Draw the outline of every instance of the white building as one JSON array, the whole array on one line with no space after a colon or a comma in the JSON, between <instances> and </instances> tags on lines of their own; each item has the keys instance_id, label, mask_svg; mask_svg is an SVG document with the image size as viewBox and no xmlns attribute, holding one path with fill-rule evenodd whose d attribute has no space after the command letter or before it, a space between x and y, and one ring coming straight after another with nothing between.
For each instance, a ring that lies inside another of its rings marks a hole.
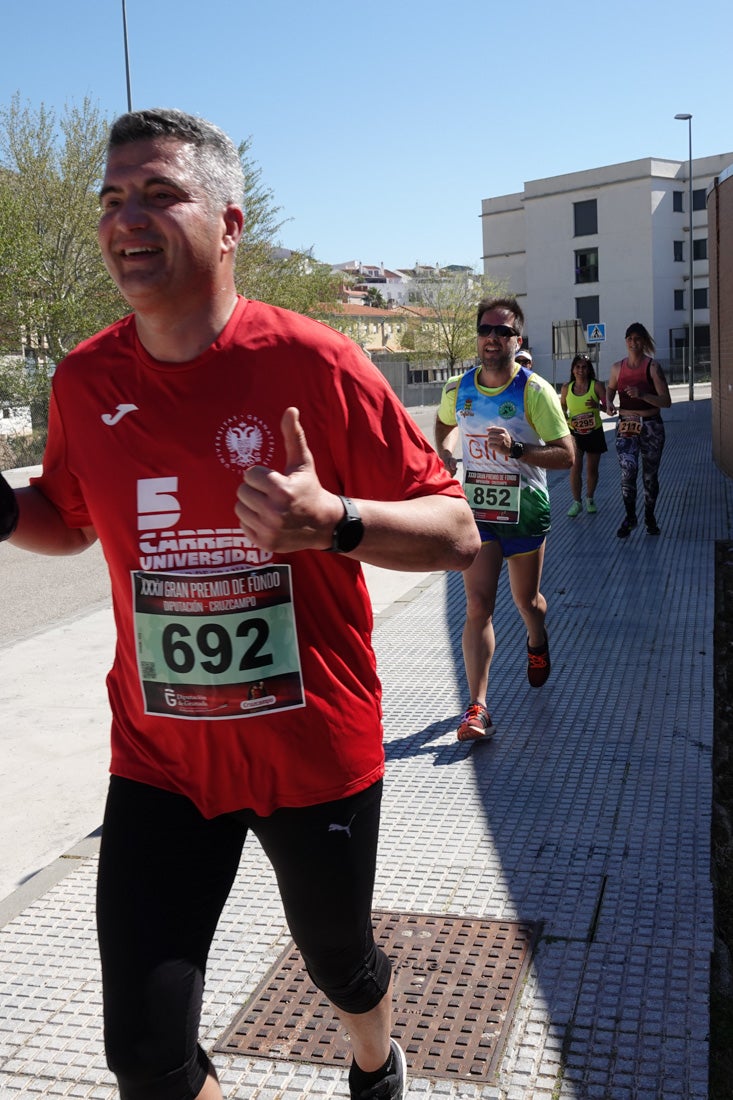
<instances>
[{"instance_id":1,"label":"white building","mask_svg":"<svg viewBox=\"0 0 733 1100\"><path fill-rule=\"evenodd\" d=\"M0 437L29 436L32 432L32 424L31 411L30 406L16 407L0 403Z\"/></svg>"},{"instance_id":2,"label":"white building","mask_svg":"<svg viewBox=\"0 0 733 1100\"><path fill-rule=\"evenodd\" d=\"M409 285L411 280L405 272L388 270L383 264L376 265L364 264L359 261L353 260L343 263L333 265L331 270L335 273L341 272L351 275L357 282L357 289L373 287L379 291L386 302L404 305L409 301Z\"/></svg>"},{"instance_id":3,"label":"white building","mask_svg":"<svg viewBox=\"0 0 733 1100\"><path fill-rule=\"evenodd\" d=\"M625 327L636 320L645 325L656 341L657 355L672 379L682 380L689 318L689 195L688 162L648 158L524 183L524 192L482 200L482 221L484 274L505 283L523 307L535 368L552 381L566 381L570 360L553 356L553 324L578 319L582 327L599 322L605 325L606 341L598 346L600 378L607 379L611 363L623 356ZM733 162L733 152L693 160L693 272L696 363L708 364L710 342L708 284L706 192L716 177Z\"/></svg>"}]
</instances>

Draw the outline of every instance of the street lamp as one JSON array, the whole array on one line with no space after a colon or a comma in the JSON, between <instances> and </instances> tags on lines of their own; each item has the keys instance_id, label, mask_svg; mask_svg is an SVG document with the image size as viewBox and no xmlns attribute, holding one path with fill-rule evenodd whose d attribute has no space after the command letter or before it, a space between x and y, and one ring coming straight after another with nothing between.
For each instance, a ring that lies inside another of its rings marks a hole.
<instances>
[{"instance_id":1,"label":"street lamp","mask_svg":"<svg viewBox=\"0 0 733 1100\"><path fill-rule=\"evenodd\" d=\"M127 91L127 100L128 112L132 112L131 82L130 77L129 57L128 44L126 10L126 5L125 0L122 0L122 8L123 30L125 57L125 64Z\"/></svg>"},{"instance_id":2,"label":"street lamp","mask_svg":"<svg viewBox=\"0 0 733 1100\"><path fill-rule=\"evenodd\" d=\"M689 360L689 400L694 401L694 349L695 345L694 334L693 267L693 175L692 152L692 135L691 124L693 115L687 113L679 113L674 116L676 120L688 121L689 154L688 177L689 194L688 198L689 216L689 323L688 350Z\"/></svg>"}]
</instances>

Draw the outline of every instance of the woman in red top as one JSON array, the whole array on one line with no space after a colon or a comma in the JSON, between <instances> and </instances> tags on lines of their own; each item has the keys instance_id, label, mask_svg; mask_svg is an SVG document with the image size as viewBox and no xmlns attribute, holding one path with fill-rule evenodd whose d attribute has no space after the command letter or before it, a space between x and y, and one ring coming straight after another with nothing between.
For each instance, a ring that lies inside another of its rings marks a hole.
<instances>
[{"instance_id":1,"label":"woman in red top","mask_svg":"<svg viewBox=\"0 0 733 1100\"><path fill-rule=\"evenodd\" d=\"M665 432L660 410L671 405L670 393L661 365L654 357L655 345L651 336L643 325L637 322L630 325L626 331L627 357L613 364L607 388L607 411L609 415L620 414L615 443L621 469L621 485L626 514L617 532L618 538L626 538L637 524L636 506L638 462L641 455L645 508L645 522L648 535L660 535L660 530L655 517L655 507L659 489L658 472L665 440ZM619 401L618 411L613 405L617 393Z\"/></svg>"}]
</instances>

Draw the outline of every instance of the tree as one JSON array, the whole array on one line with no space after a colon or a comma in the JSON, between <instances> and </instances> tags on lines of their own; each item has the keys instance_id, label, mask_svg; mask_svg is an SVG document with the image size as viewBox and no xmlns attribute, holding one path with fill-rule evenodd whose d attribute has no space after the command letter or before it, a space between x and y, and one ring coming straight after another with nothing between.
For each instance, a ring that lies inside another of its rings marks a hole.
<instances>
[{"instance_id":1,"label":"tree","mask_svg":"<svg viewBox=\"0 0 733 1100\"><path fill-rule=\"evenodd\" d=\"M244 217L243 233L237 250L236 279L238 289L247 296L299 312L312 315L319 313L324 305L337 302L341 279L331 274L330 267L313 260L309 251L291 251L278 246L278 237L287 219L279 219L280 207L275 205L272 191L262 183L262 170L251 158L251 137L238 145L245 181L243 205Z\"/></svg>"},{"instance_id":2,"label":"tree","mask_svg":"<svg viewBox=\"0 0 733 1100\"><path fill-rule=\"evenodd\" d=\"M43 104L35 110L16 94L7 108L0 108L0 395L7 405L31 406L34 426L44 424L53 365L78 343L113 322L129 310L106 271L97 242L98 194L104 170L109 123L87 98L80 108L66 106L60 119ZM245 226L237 257L237 283L244 294L306 313L318 313L323 304L337 301L340 281L327 266L315 263L307 253L291 253L277 247L277 238L283 225L271 191L262 185L260 168L251 159L249 138L238 147L245 178Z\"/></svg>"},{"instance_id":3,"label":"tree","mask_svg":"<svg viewBox=\"0 0 733 1100\"><path fill-rule=\"evenodd\" d=\"M58 124L54 113L43 105L37 110L22 104L17 94L8 108L0 109L0 336L0 350L56 362L78 342L111 322L127 309L106 272L97 243L98 193L103 170L108 124L87 98L80 108L66 107Z\"/></svg>"},{"instance_id":4,"label":"tree","mask_svg":"<svg viewBox=\"0 0 733 1100\"><path fill-rule=\"evenodd\" d=\"M402 344L424 358L446 360L450 371L476 356L476 308L483 297L504 295L507 289L501 284L468 270L447 275L433 274L415 279L410 299L421 307L420 312L415 311L411 319L409 332L403 339Z\"/></svg>"},{"instance_id":5,"label":"tree","mask_svg":"<svg viewBox=\"0 0 733 1100\"><path fill-rule=\"evenodd\" d=\"M339 276L333 274L330 265L320 263L312 259L309 253L296 252L270 247L263 259L247 279L245 285L248 296L307 315L320 317L324 309L338 302L341 283Z\"/></svg>"},{"instance_id":6,"label":"tree","mask_svg":"<svg viewBox=\"0 0 733 1100\"><path fill-rule=\"evenodd\" d=\"M387 303L378 287L372 286L367 286L367 303L370 307L377 308L387 308Z\"/></svg>"}]
</instances>

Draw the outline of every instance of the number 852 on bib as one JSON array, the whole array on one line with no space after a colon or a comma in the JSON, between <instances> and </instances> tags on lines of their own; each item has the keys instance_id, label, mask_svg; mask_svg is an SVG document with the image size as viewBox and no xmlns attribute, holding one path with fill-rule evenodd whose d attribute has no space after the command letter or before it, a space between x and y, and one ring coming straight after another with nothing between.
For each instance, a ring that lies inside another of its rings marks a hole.
<instances>
[{"instance_id":1,"label":"number 852 on bib","mask_svg":"<svg viewBox=\"0 0 733 1100\"><path fill-rule=\"evenodd\" d=\"M520 474L516 472L506 472L474 470L468 470L465 477L464 490L476 521L513 524L518 523L520 512Z\"/></svg>"}]
</instances>

